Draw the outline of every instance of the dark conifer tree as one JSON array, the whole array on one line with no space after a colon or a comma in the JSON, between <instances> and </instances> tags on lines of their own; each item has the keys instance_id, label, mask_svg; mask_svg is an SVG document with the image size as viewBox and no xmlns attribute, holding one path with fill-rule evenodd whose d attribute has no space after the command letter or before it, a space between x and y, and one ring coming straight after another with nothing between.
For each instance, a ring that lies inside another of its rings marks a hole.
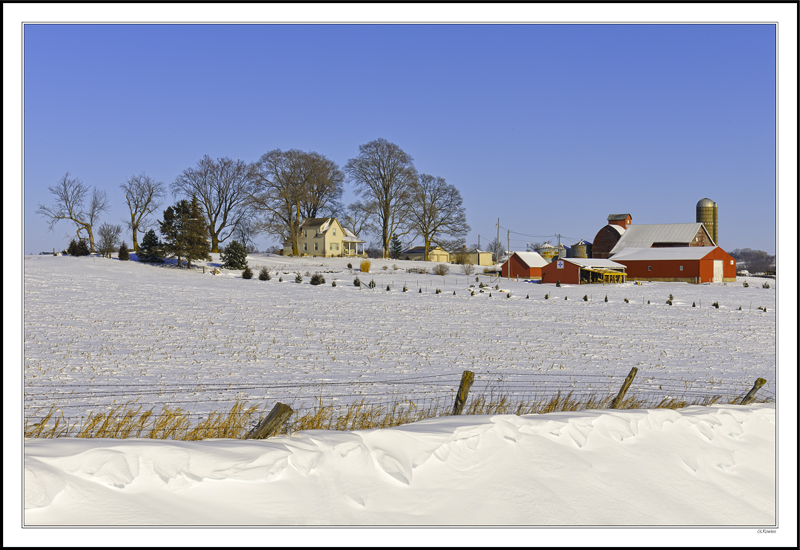
<instances>
[{"instance_id":1,"label":"dark conifer tree","mask_svg":"<svg viewBox=\"0 0 800 550\"><path fill-rule=\"evenodd\" d=\"M247 253L245 247L239 241L234 240L225 248L221 254L221 258L223 262L223 267L236 270L243 269L247 266Z\"/></svg>"},{"instance_id":2,"label":"dark conifer tree","mask_svg":"<svg viewBox=\"0 0 800 550\"><path fill-rule=\"evenodd\" d=\"M161 249L161 244L154 230L150 229L144 236L137 250L137 254L139 261L146 262L163 262L163 253Z\"/></svg>"},{"instance_id":3,"label":"dark conifer tree","mask_svg":"<svg viewBox=\"0 0 800 550\"><path fill-rule=\"evenodd\" d=\"M184 253L187 260L187 268L191 267L191 260L211 260L210 252L211 248L208 238L208 229L206 221L196 196L193 196L191 203L188 206L188 211L183 214L182 222L182 227L184 235L185 249Z\"/></svg>"},{"instance_id":4,"label":"dark conifer tree","mask_svg":"<svg viewBox=\"0 0 800 550\"><path fill-rule=\"evenodd\" d=\"M123 241L120 246L118 252L118 259L122 261L127 261L130 259L129 250L127 247L126 243Z\"/></svg>"}]
</instances>

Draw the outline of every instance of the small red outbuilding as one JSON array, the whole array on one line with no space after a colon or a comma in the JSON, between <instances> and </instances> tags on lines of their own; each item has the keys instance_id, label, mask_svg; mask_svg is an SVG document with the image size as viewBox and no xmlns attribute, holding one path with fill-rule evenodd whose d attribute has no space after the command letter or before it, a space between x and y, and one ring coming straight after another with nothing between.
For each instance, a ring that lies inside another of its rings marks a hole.
<instances>
[{"instance_id":1,"label":"small red outbuilding","mask_svg":"<svg viewBox=\"0 0 800 550\"><path fill-rule=\"evenodd\" d=\"M559 282L563 284L580 284L602 282L625 282L625 266L608 259L580 258L557 258L542 269L542 283L554 284Z\"/></svg>"},{"instance_id":2,"label":"small red outbuilding","mask_svg":"<svg viewBox=\"0 0 800 550\"><path fill-rule=\"evenodd\" d=\"M538 279L542 277L542 268L548 264L548 263L542 256L535 252L514 252L502 266L501 269L502 276L511 278L518 277L529 279L531 278Z\"/></svg>"},{"instance_id":3,"label":"small red outbuilding","mask_svg":"<svg viewBox=\"0 0 800 550\"><path fill-rule=\"evenodd\" d=\"M715 282L736 282L736 260L718 246L696 246L690 247L641 248L626 248L612 257L613 261L626 265L628 280L665 281L698 283Z\"/></svg>"}]
</instances>

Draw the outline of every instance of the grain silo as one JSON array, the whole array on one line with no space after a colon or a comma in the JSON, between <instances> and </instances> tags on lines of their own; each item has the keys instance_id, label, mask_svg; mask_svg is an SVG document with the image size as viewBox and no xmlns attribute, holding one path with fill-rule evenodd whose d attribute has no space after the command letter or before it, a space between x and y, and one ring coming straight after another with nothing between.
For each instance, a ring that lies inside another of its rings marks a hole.
<instances>
[{"instance_id":1,"label":"grain silo","mask_svg":"<svg viewBox=\"0 0 800 550\"><path fill-rule=\"evenodd\" d=\"M583 258L587 259L592 257L591 254L592 243L585 240L581 240L570 247L570 255L567 257L578 258Z\"/></svg>"},{"instance_id":2,"label":"grain silo","mask_svg":"<svg viewBox=\"0 0 800 550\"><path fill-rule=\"evenodd\" d=\"M718 236L718 207L715 202L707 198L703 198L697 203L696 210L696 223L703 223L716 245L719 245Z\"/></svg>"}]
</instances>

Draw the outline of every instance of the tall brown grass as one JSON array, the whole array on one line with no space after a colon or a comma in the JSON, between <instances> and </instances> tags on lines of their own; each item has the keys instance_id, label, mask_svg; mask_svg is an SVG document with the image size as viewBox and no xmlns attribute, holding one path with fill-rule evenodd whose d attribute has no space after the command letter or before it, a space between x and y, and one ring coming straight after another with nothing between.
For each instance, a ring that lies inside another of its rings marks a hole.
<instances>
[{"instance_id":1,"label":"tall brown grass","mask_svg":"<svg viewBox=\"0 0 800 550\"><path fill-rule=\"evenodd\" d=\"M192 426L190 413L179 408L164 407L157 415L152 408L145 411L134 402L112 408L104 413L92 413L84 422L69 424L61 412L52 407L38 423L25 419L24 436L30 438L79 437L84 438L139 438L185 440L197 440L217 438L244 439L268 411L262 407L237 400L227 412L213 412ZM295 413L276 435L311 430L357 430L386 428L410 423L429 418L448 416L452 413L452 404L444 400L430 401L425 405L409 401L395 401L390 403L361 401L345 406L326 405L320 398L316 406L304 414ZM614 396L589 395L580 399L571 392L520 400L501 393L490 393L470 397L462 414L475 415L514 414L522 415L607 408ZM692 405L735 404L740 398L718 396L667 398L657 400L629 397L620 404L620 409L677 409Z\"/></svg>"}]
</instances>

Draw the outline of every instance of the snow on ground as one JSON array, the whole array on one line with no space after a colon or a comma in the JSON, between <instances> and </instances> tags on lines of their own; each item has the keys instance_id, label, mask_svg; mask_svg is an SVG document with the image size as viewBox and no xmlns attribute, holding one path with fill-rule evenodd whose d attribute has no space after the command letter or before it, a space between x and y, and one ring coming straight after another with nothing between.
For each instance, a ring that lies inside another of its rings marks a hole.
<instances>
[{"instance_id":1,"label":"snow on ground","mask_svg":"<svg viewBox=\"0 0 800 550\"><path fill-rule=\"evenodd\" d=\"M465 368L477 374L472 393L500 391L523 398L557 391L606 395L616 392L632 366L639 370L632 392L654 399L711 395L742 396L760 376L768 381L758 394L762 399L775 395L775 280L768 289L761 288L765 279L751 278L747 289L742 282L708 285L677 283L561 286L541 285L459 273L456 265L449 276L411 274L406 269L426 263L373 260L371 274L358 273L358 260L253 256L249 260L257 276L259 265L271 267L272 281L243 280L239 271L223 270L221 275L192 271L108 259L37 256L25 258L25 411L34 418L55 402L69 422L78 422L91 411L137 399L147 407L178 406L197 414L228 409L236 397L271 408L277 400L306 411L321 395L326 403L402 401L450 403ZM310 286L310 275L317 271L325 275L325 285ZM376 284L373 290L353 286L356 277ZM297 271L304 277L301 285L294 282ZM664 304L671 293L674 306Z\"/></svg>"},{"instance_id":2,"label":"snow on ground","mask_svg":"<svg viewBox=\"0 0 800 550\"><path fill-rule=\"evenodd\" d=\"M450 404L463 369L477 373L472 393L494 389L522 397L565 391L614 394L633 365L640 370L628 394L657 398L744 394L759 376L767 380L758 397L774 398L776 374L775 280L749 278L726 284L657 283L558 287L461 273L456 265L447 277L406 271L430 263L372 260L371 274L358 273L358 260L250 256L255 278L244 281L237 270L210 275L219 258L191 271L98 258L26 256L24 268L24 411L32 418L54 403L70 421L136 399L147 407L178 406L198 413L226 410L237 397L269 407L281 400L302 411L322 395L325 402L437 399ZM24 524L131 525L767 525L775 524L775 404L764 403L665 410L586 411L522 416L507 415L444 417L390 429L349 432L300 432L263 441L25 440ZM326 277L325 285L311 286L308 277L318 270ZM256 279L261 265L271 268L271 282ZM356 275L373 290L353 286Z\"/></svg>"},{"instance_id":3,"label":"snow on ground","mask_svg":"<svg viewBox=\"0 0 800 550\"><path fill-rule=\"evenodd\" d=\"M431 419L390 429L347 432L308 431L261 441L221 440L182 442L138 439L128 440L25 440L25 524L32 525L310 525L596 526L649 525L762 526L775 524L775 409L773 403L748 406L689 407L683 410L588 411L539 415L460 416Z\"/></svg>"}]
</instances>

